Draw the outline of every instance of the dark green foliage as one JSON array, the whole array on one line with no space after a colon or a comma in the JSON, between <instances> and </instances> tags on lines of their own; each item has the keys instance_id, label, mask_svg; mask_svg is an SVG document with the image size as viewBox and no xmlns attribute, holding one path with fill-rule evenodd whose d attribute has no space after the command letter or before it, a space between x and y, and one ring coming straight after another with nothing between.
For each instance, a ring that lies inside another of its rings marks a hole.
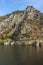
<instances>
[{"instance_id":1,"label":"dark green foliage","mask_svg":"<svg viewBox=\"0 0 43 65\"><path fill-rule=\"evenodd\" d=\"M8 35L8 38L13 38L13 35Z\"/></svg>"},{"instance_id":2,"label":"dark green foliage","mask_svg":"<svg viewBox=\"0 0 43 65\"><path fill-rule=\"evenodd\" d=\"M25 34L27 38L30 38L31 32L30 30L29 32L28 32Z\"/></svg>"},{"instance_id":3,"label":"dark green foliage","mask_svg":"<svg viewBox=\"0 0 43 65\"><path fill-rule=\"evenodd\" d=\"M32 44L32 46L36 47L37 42L35 40Z\"/></svg>"},{"instance_id":4,"label":"dark green foliage","mask_svg":"<svg viewBox=\"0 0 43 65\"><path fill-rule=\"evenodd\" d=\"M26 45L25 44L25 42L22 42L22 46Z\"/></svg>"}]
</instances>

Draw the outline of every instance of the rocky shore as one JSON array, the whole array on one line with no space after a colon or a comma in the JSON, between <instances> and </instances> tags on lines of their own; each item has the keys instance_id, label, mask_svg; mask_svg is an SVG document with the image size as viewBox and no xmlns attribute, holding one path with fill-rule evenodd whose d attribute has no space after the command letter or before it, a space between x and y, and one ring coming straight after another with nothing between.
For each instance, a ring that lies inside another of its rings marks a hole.
<instances>
[{"instance_id":1,"label":"rocky shore","mask_svg":"<svg viewBox=\"0 0 43 65\"><path fill-rule=\"evenodd\" d=\"M4 46L8 45L15 46L28 46L39 47L43 47L43 40L37 40L25 41L7 41L5 39L2 45L6 45Z\"/></svg>"}]
</instances>

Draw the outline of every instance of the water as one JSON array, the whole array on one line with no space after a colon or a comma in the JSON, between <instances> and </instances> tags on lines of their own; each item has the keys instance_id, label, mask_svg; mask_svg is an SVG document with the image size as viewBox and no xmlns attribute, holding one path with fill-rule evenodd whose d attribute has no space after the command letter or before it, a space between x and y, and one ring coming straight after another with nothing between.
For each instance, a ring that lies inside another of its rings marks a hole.
<instances>
[{"instance_id":1,"label":"water","mask_svg":"<svg viewBox=\"0 0 43 65\"><path fill-rule=\"evenodd\" d=\"M43 65L43 47L37 47L39 48L25 46L14 46L16 47L12 46L0 46L0 65Z\"/></svg>"}]
</instances>

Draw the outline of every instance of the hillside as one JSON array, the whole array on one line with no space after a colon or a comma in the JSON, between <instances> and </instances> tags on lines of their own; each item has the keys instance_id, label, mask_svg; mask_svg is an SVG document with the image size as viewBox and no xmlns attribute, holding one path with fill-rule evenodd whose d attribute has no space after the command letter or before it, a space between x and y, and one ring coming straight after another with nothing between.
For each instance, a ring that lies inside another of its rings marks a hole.
<instances>
[{"instance_id":1,"label":"hillside","mask_svg":"<svg viewBox=\"0 0 43 65\"><path fill-rule=\"evenodd\" d=\"M4 16L0 16L0 39L6 40L5 39L18 40L32 39L43 39L43 13L42 13L36 9L32 6L27 6L27 7L24 11L20 11L18 10L9 14L8 14Z\"/></svg>"}]
</instances>

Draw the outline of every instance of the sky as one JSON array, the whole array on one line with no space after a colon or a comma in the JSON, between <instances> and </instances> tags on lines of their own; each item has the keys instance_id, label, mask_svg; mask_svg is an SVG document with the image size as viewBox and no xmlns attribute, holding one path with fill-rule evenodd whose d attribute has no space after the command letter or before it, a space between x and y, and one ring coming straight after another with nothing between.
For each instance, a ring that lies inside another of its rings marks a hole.
<instances>
[{"instance_id":1,"label":"sky","mask_svg":"<svg viewBox=\"0 0 43 65\"><path fill-rule=\"evenodd\" d=\"M2 16L10 13L17 10L23 10L28 6L34 6L35 8L43 13L43 0L0 0L0 16Z\"/></svg>"}]
</instances>

